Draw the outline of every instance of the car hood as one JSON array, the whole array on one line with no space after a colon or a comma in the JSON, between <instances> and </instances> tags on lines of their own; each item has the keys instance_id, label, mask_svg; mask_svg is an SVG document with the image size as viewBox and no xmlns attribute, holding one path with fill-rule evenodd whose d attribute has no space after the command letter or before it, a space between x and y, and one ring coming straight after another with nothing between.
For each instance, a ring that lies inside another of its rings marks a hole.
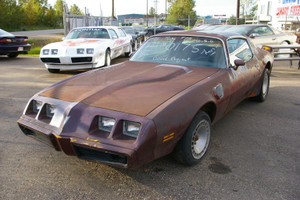
<instances>
[{"instance_id":1,"label":"car hood","mask_svg":"<svg viewBox=\"0 0 300 200\"><path fill-rule=\"evenodd\" d=\"M80 48L98 46L102 44L107 42L109 40L105 39L69 39L61 42L57 42L46 45L44 48L60 48L60 47L64 48L73 47Z\"/></svg>"},{"instance_id":2,"label":"car hood","mask_svg":"<svg viewBox=\"0 0 300 200\"><path fill-rule=\"evenodd\" d=\"M141 116L145 116L170 98L196 83L216 73L219 69L215 68L197 67L189 67L176 65L153 63L148 63L128 61L113 66L91 71L62 82L51 87L39 94L41 96L58 99L71 102L80 102L92 106L117 111Z\"/></svg>"}]
</instances>

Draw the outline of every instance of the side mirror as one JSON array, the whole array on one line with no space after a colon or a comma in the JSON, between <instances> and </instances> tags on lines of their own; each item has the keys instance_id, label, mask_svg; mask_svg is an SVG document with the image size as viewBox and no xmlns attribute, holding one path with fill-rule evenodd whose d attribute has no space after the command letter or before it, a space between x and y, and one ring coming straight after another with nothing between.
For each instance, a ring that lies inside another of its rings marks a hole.
<instances>
[{"instance_id":1,"label":"side mirror","mask_svg":"<svg viewBox=\"0 0 300 200\"><path fill-rule=\"evenodd\" d=\"M235 61L234 59L234 66L231 67L235 70L237 70L239 66L241 66L245 65L245 61L240 59L236 59Z\"/></svg>"},{"instance_id":2,"label":"side mirror","mask_svg":"<svg viewBox=\"0 0 300 200\"><path fill-rule=\"evenodd\" d=\"M258 36L260 35L256 33L252 33L252 35L251 33L249 37L253 39L257 37Z\"/></svg>"}]
</instances>

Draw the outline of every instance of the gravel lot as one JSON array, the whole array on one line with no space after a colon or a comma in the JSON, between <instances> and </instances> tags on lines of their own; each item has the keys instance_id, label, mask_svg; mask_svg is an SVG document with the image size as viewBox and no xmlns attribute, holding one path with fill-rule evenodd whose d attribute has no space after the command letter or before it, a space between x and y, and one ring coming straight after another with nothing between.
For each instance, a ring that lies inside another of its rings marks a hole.
<instances>
[{"instance_id":1,"label":"gravel lot","mask_svg":"<svg viewBox=\"0 0 300 200\"><path fill-rule=\"evenodd\" d=\"M186 167L177 163L169 156L157 160L136 171L114 168L100 164L81 160L75 157L70 157L30 138L25 136L19 129L16 122L23 110L29 98L38 91L58 81L74 75L79 72L66 72L58 74L50 74L36 57L21 56L15 59L0 56L0 79L0 123L2 127L0 137L0 200L33 199L166 199L280 199L295 200L300 199L300 124L300 72L295 66L291 68L284 61L275 65L272 75L270 92L267 101L263 103L257 103L246 100L213 126L213 132L211 144L206 155L200 164L192 167ZM125 58L119 58L115 63L125 60Z\"/></svg>"}]
</instances>

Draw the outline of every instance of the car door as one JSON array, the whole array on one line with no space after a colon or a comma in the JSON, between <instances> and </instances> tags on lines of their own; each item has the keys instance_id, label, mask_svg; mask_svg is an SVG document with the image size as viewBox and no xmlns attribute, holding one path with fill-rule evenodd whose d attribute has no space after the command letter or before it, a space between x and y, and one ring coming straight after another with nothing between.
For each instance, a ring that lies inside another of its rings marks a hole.
<instances>
[{"instance_id":1,"label":"car door","mask_svg":"<svg viewBox=\"0 0 300 200\"><path fill-rule=\"evenodd\" d=\"M253 42L257 44L262 44L275 45L279 43L276 35L272 29L268 26L260 26L255 28L251 31L250 36L251 37L253 38Z\"/></svg>"},{"instance_id":2,"label":"car door","mask_svg":"<svg viewBox=\"0 0 300 200\"><path fill-rule=\"evenodd\" d=\"M230 106L227 108L230 110L239 103L243 100L250 94L251 90L256 82L257 79L259 75L259 70L256 65L256 61L254 58L253 52L247 40L243 38L235 38L227 40L229 55L229 60L231 67L227 70L229 70L229 75L231 82L231 93ZM236 66L235 64L235 60L242 60L244 63L244 65Z\"/></svg>"},{"instance_id":3,"label":"car door","mask_svg":"<svg viewBox=\"0 0 300 200\"><path fill-rule=\"evenodd\" d=\"M122 54L122 48L120 44L120 38L116 31L113 29L108 29L109 33L110 34L113 41L112 40L111 53L111 57L112 59L117 57Z\"/></svg>"}]
</instances>

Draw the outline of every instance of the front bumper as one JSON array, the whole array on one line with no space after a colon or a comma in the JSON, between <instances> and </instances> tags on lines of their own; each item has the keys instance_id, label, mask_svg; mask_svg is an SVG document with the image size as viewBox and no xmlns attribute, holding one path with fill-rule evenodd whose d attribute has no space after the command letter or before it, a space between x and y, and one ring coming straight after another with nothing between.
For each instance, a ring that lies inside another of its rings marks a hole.
<instances>
[{"instance_id":1,"label":"front bumper","mask_svg":"<svg viewBox=\"0 0 300 200\"><path fill-rule=\"evenodd\" d=\"M77 114L82 117L80 120L78 118L72 117L61 127L54 126L53 120L49 122L40 120L36 117L31 116L24 113L17 122L20 128L24 134L52 147L58 151L62 151L68 155L76 156L81 159L99 162L113 166L123 168L128 168L135 169L155 159L153 153L156 140L156 132L152 120L143 118L142 120L145 125L141 130L141 137L130 139L122 137L118 132L118 128L116 128L115 132L108 135L103 135L96 130L90 131L93 125L90 119L94 118L95 114L104 113L105 115L112 113L118 122L122 119L126 119L127 114L117 113L113 113L113 111L105 111L99 108L96 108L86 113L79 114L76 110ZM85 106L81 104L77 109L82 110L87 110ZM86 126L82 129L81 125L87 125L87 121L91 123L90 127ZM73 116L72 110L70 115ZM80 128L76 128L77 125Z\"/></svg>"}]
</instances>

